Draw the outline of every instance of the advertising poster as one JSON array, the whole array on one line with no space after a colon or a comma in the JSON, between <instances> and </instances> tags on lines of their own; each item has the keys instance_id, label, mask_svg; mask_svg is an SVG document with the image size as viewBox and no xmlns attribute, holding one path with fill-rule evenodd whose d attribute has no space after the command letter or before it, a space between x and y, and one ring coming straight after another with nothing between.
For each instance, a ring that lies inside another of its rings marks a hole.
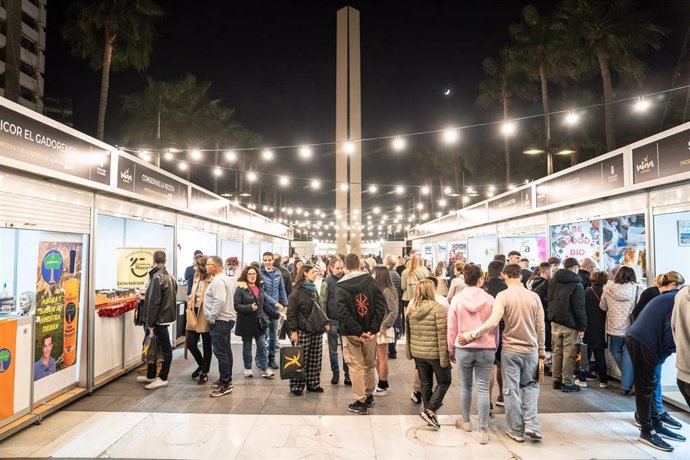
<instances>
[{"instance_id":1,"label":"advertising poster","mask_svg":"<svg viewBox=\"0 0 690 460\"><path fill-rule=\"evenodd\" d=\"M14 362L16 342L17 320L8 320L6 321L0 321L0 420L10 417L14 414L14 395L15 373L15 362Z\"/></svg>"},{"instance_id":2,"label":"advertising poster","mask_svg":"<svg viewBox=\"0 0 690 460\"><path fill-rule=\"evenodd\" d=\"M557 257L562 260L568 257L573 257L580 260L586 257L591 258L594 262L598 264L600 260L599 248L600 240L600 220L595 220L551 226L551 255Z\"/></svg>"},{"instance_id":3,"label":"advertising poster","mask_svg":"<svg viewBox=\"0 0 690 460\"><path fill-rule=\"evenodd\" d=\"M451 261L464 261L467 253L467 241L457 241L455 242L450 242L449 245L448 259Z\"/></svg>"},{"instance_id":4,"label":"advertising poster","mask_svg":"<svg viewBox=\"0 0 690 460\"><path fill-rule=\"evenodd\" d=\"M78 314L79 305L82 252L82 243L52 242L41 241L39 245L36 292L35 344L34 369L34 380L41 379L73 365L76 361Z\"/></svg>"},{"instance_id":5,"label":"advertising poster","mask_svg":"<svg viewBox=\"0 0 690 460\"><path fill-rule=\"evenodd\" d=\"M548 259L546 247L546 236L525 236L523 237L507 237L501 239L501 251L506 255L512 250L516 250L520 252L522 258L528 258L531 267L537 267L541 261L544 261Z\"/></svg>"},{"instance_id":6,"label":"advertising poster","mask_svg":"<svg viewBox=\"0 0 690 460\"><path fill-rule=\"evenodd\" d=\"M646 243L645 220L644 214L631 215L601 220L602 246L602 256L603 267L609 273L609 277L613 276L619 266L624 265L635 268L638 278L646 278Z\"/></svg>"},{"instance_id":7,"label":"advertising poster","mask_svg":"<svg viewBox=\"0 0 690 460\"><path fill-rule=\"evenodd\" d=\"M165 251L165 248L117 248L117 275L116 288L141 288L146 284L153 260L153 254L157 251Z\"/></svg>"},{"instance_id":8,"label":"advertising poster","mask_svg":"<svg viewBox=\"0 0 690 460\"><path fill-rule=\"evenodd\" d=\"M682 221L678 221L678 242L679 246L686 247L690 246L690 221L684 220Z\"/></svg>"}]
</instances>

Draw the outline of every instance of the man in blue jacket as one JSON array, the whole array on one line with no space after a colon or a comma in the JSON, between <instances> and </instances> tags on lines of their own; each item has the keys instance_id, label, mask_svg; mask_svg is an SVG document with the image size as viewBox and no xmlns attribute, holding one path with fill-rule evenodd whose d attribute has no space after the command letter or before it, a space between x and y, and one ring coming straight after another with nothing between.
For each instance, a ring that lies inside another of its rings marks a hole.
<instances>
[{"instance_id":1,"label":"man in blue jacket","mask_svg":"<svg viewBox=\"0 0 690 460\"><path fill-rule=\"evenodd\" d=\"M274 262L273 253L267 251L262 255L263 265L260 269L264 284L264 298L270 307L274 307L282 311L288 303L282 272L274 267ZM269 340L267 341L269 365L272 369L279 369L275 359L275 352L277 335L278 319L271 319L271 324L268 329L268 334Z\"/></svg>"},{"instance_id":2,"label":"man in blue jacket","mask_svg":"<svg viewBox=\"0 0 690 460\"><path fill-rule=\"evenodd\" d=\"M685 441L685 437L670 430L662 424L656 403L653 396L657 383L655 375L655 370L658 363L677 351L671 328L671 321L674 305L674 300L678 289L671 289L653 299L642 312L626 333L626 344L633 364L636 395L636 409L641 429L639 441L663 451L673 451L674 447L664 441L661 437L677 441Z\"/></svg>"}]
</instances>

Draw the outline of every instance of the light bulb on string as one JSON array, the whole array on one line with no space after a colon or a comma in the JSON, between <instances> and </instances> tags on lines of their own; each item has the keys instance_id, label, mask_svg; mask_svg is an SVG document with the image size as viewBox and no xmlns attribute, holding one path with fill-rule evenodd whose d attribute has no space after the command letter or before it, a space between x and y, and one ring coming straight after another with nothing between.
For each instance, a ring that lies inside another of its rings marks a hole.
<instances>
[{"instance_id":1,"label":"light bulb on string","mask_svg":"<svg viewBox=\"0 0 690 460\"><path fill-rule=\"evenodd\" d=\"M450 129L445 129L442 133L442 138L444 142L445 143L450 145L454 144L458 141L459 135L458 130L453 128L448 128Z\"/></svg>"},{"instance_id":2,"label":"light bulb on string","mask_svg":"<svg viewBox=\"0 0 690 460\"><path fill-rule=\"evenodd\" d=\"M578 114L572 110L569 110L564 119L565 124L569 126L574 126L578 124L580 118Z\"/></svg>"},{"instance_id":3,"label":"light bulb on string","mask_svg":"<svg viewBox=\"0 0 690 460\"><path fill-rule=\"evenodd\" d=\"M404 150L406 143L405 139L401 138L400 136L396 136L392 141L392 146L394 150L399 152L400 151Z\"/></svg>"},{"instance_id":4,"label":"light bulb on string","mask_svg":"<svg viewBox=\"0 0 690 460\"><path fill-rule=\"evenodd\" d=\"M430 192L430 188L427 186L423 186L422 188L421 186L420 193L423 195L428 195Z\"/></svg>"},{"instance_id":5,"label":"light bulb on string","mask_svg":"<svg viewBox=\"0 0 690 460\"><path fill-rule=\"evenodd\" d=\"M213 169L213 172L214 176L218 177L222 176L223 172L221 168L217 167Z\"/></svg>"},{"instance_id":6,"label":"light bulb on string","mask_svg":"<svg viewBox=\"0 0 690 460\"><path fill-rule=\"evenodd\" d=\"M446 195L450 195L452 192L452 191L451 187L448 186L444 188L444 192Z\"/></svg>"},{"instance_id":7,"label":"light bulb on string","mask_svg":"<svg viewBox=\"0 0 690 460\"><path fill-rule=\"evenodd\" d=\"M280 186L285 187L289 185L290 183L290 179L286 176L280 176L279 179L279 185L282 185Z\"/></svg>"},{"instance_id":8,"label":"light bulb on string","mask_svg":"<svg viewBox=\"0 0 690 460\"><path fill-rule=\"evenodd\" d=\"M309 159L311 158L313 153L311 148L307 146L304 146L299 149L299 156L303 159Z\"/></svg>"},{"instance_id":9,"label":"light bulb on string","mask_svg":"<svg viewBox=\"0 0 690 460\"><path fill-rule=\"evenodd\" d=\"M349 187L348 184L344 183L341 183L339 187L341 191L345 191L344 192L348 191Z\"/></svg>"},{"instance_id":10,"label":"light bulb on string","mask_svg":"<svg viewBox=\"0 0 690 460\"><path fill-rule=\"evenodd\" d=\"M237 161L237 155L235 151L231 150L227 151L226 151L224 155L226 160L227 161L231 163Z\"/></svg>"},{"instance_id":11,"label":"light bulb on string","mask_svg":"<svg viewBox=\"0 0 690 460\"><path fill-rule=\"evenodd\" d=\"M321 185L321 183L319 180L315 179L313 179L312 181L311 179L310 185L312 189L316 190L320 189Z\"/></svg>"},{"instance_id":12,"label":"light bulb on string","mask_svg":"<svg viewBox=\"0 0 690 460\"><path fill-rule=\"evenodd\" d=\"M254 172L251 171L247 173L247 177L246 177L249 182L255 182L257 179L257 174Z\"/></svg>"},{"instance_id":13,"label":"light bulb on string","mask_svg":"<svg viewBox=\"0 0 690 460\"><path fill-rule=\"evenodd\" d=\"M190 151L190 155L193 161L198 161L202 159L202 154L200 150L198 149L194 149Z\"/></svg>"},{"instance_id":14,"label":"light bulb on string","mask_svg":"<svg viewBox=\"0 0 690 460\"><path fill-rule=\"evenodd\" d=\"M165 153L163 157L165 158L163 159L170 161L174 160L174 154L171 152L169 151Z\"/></svg>"},{"instance_id":15,"label":"light bulb on string","mask_svg":"<svg viewBox=\"0 0 690 460\"><path fill-rule=\"evenodd\" d=\"M178 168L183 171L187 170L188 164L184 162L180 162L178 165Z\"/></svg>"},{"instance_id":16,"label":"light bulb on string","mask_svg":"<svg viewBox=\"0 0 690 460\"><path fill-rule=\"evenodd\" d=\"M634 108L635 112L639 113L643 113L648 111L651 106L651 104L648 99L646 99L643 97L638 97L635 103Z\"/></svg>"},{"instance_id":17,"label":"light bulb on string","mask_svg":"<svg viewBox=\"0 0 690 460\"><path fill-rule=\"evenodd\" d=\"M263 160L266 161L272 161L274 158L274 154L272 150L268 149L264 149L261 155Z\"/></svg>"},{"instance_id":18,"label":"light bulb on string","mask_svg":"<svg viewBox=\"0 0 690 460\"><path fill-rule=\"evenodd\" d=\"M504 136L510 136L514 135L516 131L516 127L514 123L510 121L505 121L501 126L501 131Z\"/></svg>"},{"instance_id":19,"label":"light bulb on string","mask_svg":"<svg viewBox=\"0 0 690 460\"><path fill-rule=\"evenodd\" d=\"M378 187L375 185L370 185L368 188L369 193L376 193L378 191Z\"/></svg>"},{"instance_id":20,"label":"light bulb on string","mask_svg":"<svg viewBox=\"0 0 690 460\"><path fill-rule=\"evenodd\" d=\"M355 146L353 142L348 141L343 144L343 151L347 154L349 155L355 152Z\"/></svg>"},{"instance_id":21,"label":"light bulb on string","mask_svg":"<svg viewBox=\"0 0 690 460\"><path fill-rule=\"evenodd\" d=\"M396 194L401 195L404 193L404 187L399 185L397 186L396 186L394 190Z\"/></svg>"}]
</instances>

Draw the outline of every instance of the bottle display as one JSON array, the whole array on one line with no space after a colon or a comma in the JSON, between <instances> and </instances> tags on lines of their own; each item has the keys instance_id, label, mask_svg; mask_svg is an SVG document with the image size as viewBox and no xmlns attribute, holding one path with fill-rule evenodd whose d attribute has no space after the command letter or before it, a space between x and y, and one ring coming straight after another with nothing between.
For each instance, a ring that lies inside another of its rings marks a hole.
<instances>
[{"instance_id":1,"label":"bottle display","mask_svg":"<svg viewBox=\"0 0 690 460\"><path fill-rule=\"evenodd\" d=\"M65 306L64 311L64 320L63 359L64 367L72 366L76 360L78 315L80 288L80 279L75 275L76 265L76 250L70 250L70 263L68 279L64 281L63 285Z\"/></svg>"}]
</instances>

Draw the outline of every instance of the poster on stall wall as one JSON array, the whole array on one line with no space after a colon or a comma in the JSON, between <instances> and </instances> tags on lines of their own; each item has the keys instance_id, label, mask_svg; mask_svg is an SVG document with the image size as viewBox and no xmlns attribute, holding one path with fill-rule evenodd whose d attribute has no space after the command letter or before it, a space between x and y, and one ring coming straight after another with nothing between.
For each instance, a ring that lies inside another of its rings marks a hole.
<instances>
[{"instance_id":1,"label":"poster on stall wall","mask_svg":"<svg viewBox=\"0 0 690 460\"><path fill-rule=\"evenodd\" d=\"M148 273L153 262L153 254L157 251L165 251L165 248L117 248L117 279L116 284L117 288L140 288L144 286L148 280Z\"/></svg>"},{"instance_id":2,"label":"poster on stall wall","mask_svg":"<svg viewBox=\"0 0 690 460\"><path fill-rule=\"evenodd\" d=\"M638 279L646 278L646 242L645 219L644 213L601 220L602 246L602 256L603 268L609 273L609 278L613 277L617 269L623 265L629 266L634 269Z\"/></svg>"},{"instance_id":3,"label":"poster on stall wall","mask_svg":"<svg viewBox=\"0 0 690 460\"><path fill-rule=\"evenodd\" d=\"M76 361L77 335L82 253L82 243L58 242L49 242L43 241L39 243L36 293L34 380L39 380L73 365Z\"/></svg>"},{"instance_id":4,"label":"poster on stall wall","mask_svg":"<svg viewBox=\"0 0 690 460\"><path fill-rule=\"evenodd\" d=\"M600 233L600 220L586 221L551 226L551 256L558 257L561 261L568 257L574 257L580 261L586 257L591 258L594 262L598 264L600 259L599 249Z\"/></svg>"},{"instance_id":5,"label":"poster on stall wall","mask_svg":"<svg viewBox=\"0 0 690 460\"><path fill-rule=\"evenodd\" d=\"M519 238L519 246L517 249L521 254L521 258L528 258L531 267L537 267L539 263L548 259L546 252L546 237L525 237L523 238Z\"/></svg>"},{"instance_id":6,"label":"poster on stall wall","mask_svg":"<svg viewBox=\"0 0 690 460\"><path fill-rule=\"evenodd\" d=\"M15 356L17 320L8 320L6 321L0 321L0 421L13 415L14 413L14 395L15 373Z\"/></svg>"}]
</instances>

